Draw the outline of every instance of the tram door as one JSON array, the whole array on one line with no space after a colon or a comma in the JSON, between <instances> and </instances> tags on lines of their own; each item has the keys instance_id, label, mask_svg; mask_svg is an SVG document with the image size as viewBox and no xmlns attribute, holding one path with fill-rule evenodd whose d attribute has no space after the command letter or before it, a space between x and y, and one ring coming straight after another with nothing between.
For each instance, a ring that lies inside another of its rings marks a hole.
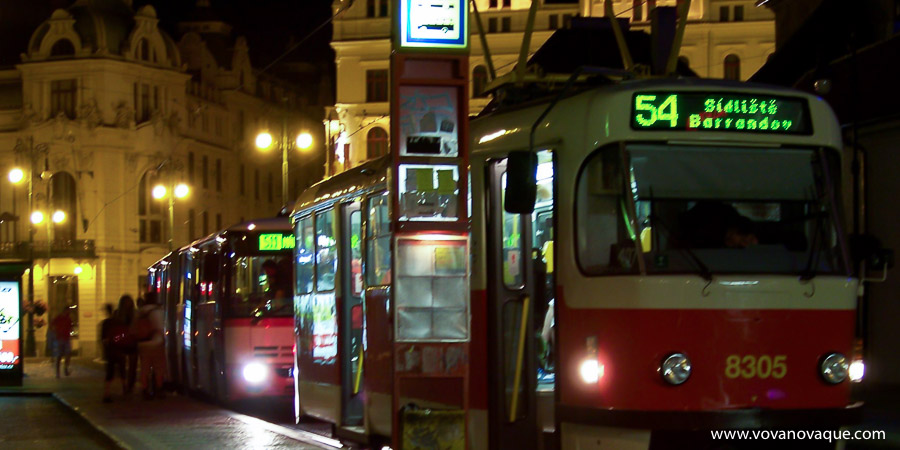
<instances>
[{"instance_id":1,"label":"tram door","mask_svg":"<svg viewBox=\"0 0 900 450\"><path fill-rule=\"evenodd\" d=\"M342 426L359 426L363 424L362 374L363 348L362 344L363 332L363 296L362 261L362 235L360 202L343 204L341 212L341 274L342 292L339 333L342 394Z\"/></svg>"},{"instance_id":2,"label":"tram door","mask_svg":"<svg viewBox=\"0 0 900 450\"><path fill-rule=\"evenodd\" d=\"M537 424L536 389L536 357L534 321L534 283L531 247L532 224L530 215L509 214L504 210L503 203L506 180L506 160L490 165L488 199L488 258L487 262L489 370L490 406L490 448L515 449L538 449L540 436Z\"/></svg>"}]
</instances>

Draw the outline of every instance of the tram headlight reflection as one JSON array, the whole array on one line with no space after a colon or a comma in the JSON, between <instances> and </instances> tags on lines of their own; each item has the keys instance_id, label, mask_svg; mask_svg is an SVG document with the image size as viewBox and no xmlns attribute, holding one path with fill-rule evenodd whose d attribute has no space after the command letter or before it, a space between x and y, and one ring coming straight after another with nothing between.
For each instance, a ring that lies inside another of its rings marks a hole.
<instances>
[{"instance_id":1,"label":"tram headlight reflection","mask_svg":"<svg viewBox=\"0 0 900 450\"><path fill-rule=\"evenodd\" d=\"M659 370L661 375L665 381L673 385L679 385L685 382L690 376L692 368L691 362L686 355L679 353L675 353L668 356L662 363Z\"/></svg>"},{"instance_id":2,"label":"tram headlight reflection","mask_svg":"<svg viewBox=\"0 0 900 450\"><path fill-rule=\"evenodd\" d=\"M846 379L848 375L850 365L847 359L843 354L837 353L832 353L825 357L820 364L820 369L823 379L829 383L834 384L840 383Z\"/></svg>"},{"instance_id":3,"label":"tram headlight reflection","mask_svg":"<svg viewBox=\"0 0 900 450\"><path fill-rule=\"evenodd\" d=\"M263 382L267 378L268 372L267 367L263 364L256 362L246 364L243 368L242 373L244 380L251 384L258 384Z\"/></svg>"}]
</instances>

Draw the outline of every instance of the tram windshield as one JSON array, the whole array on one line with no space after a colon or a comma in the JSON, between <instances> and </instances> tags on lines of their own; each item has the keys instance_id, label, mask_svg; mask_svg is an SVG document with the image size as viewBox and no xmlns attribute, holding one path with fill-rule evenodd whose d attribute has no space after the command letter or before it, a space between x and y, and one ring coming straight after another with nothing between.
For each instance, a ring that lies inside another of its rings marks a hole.
<instances>
[{"instance_id":1,"label":"tram windshield","mask_svg":"<svg viewBox=\"0 0 900 450\"><path fill-rule=\"evenodd\" d=\"M290 317L293 313L292 304L291 255L268 255L264 256L236 256L231 267L231 296L226 308L226 316L233 318L264 317Z\"/></svg>"},{"instance_id":2,"label":"tram windshield","mask_svg":"<svg viewBox=\"0 0 900 450\"><path fill-rule=\"evenodd\" d=\"M633 144L625 147L624 154L616 147L608 147L593 155L579 177L577 207L579 264L589 274L636 273L639 268L638 254L642 254L648 273L698 273L705 276L715 273L772 273L808 275L838 273L843 269L839 239L826 184L840 166L834 153L821 162L822 152L810 149L703 147ZM825 167L831 167L832 175L825 177Z\"/></svg>"}]
</instances>

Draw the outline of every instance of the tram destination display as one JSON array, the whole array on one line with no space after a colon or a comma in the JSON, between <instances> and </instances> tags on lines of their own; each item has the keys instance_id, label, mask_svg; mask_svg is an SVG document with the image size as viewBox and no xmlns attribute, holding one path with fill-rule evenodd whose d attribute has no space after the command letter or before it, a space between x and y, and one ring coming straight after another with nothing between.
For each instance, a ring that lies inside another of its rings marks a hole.
<instances>
[{"instance_id":1,"label":"tram destination display","mask_svg":"<svg viewBox=\"0 0 900 450\"><path fill-rule=\"evenodd\" d=\"M631 128L637 130L671 130L750 133L791 134L807 135L812 134L807 102L804 98L775 96L762 94L690 92L637 92L632 97Z\"/></svg>"}]
</instances>

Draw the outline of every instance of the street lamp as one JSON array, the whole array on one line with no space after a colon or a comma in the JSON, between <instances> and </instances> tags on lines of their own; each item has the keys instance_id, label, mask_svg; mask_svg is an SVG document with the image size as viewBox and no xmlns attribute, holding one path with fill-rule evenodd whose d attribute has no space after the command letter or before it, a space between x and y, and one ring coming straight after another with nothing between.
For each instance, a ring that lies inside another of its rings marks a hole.
<instances>
[{"instance_id":1,"label":"street lamp","mask_svg":"<svg viewBox=\"0 0 900 450\"><path fill-rule=\"evenodd\" d=\"M170 195L168 190L164 185L160 184L155 185L151 192L154 199L160 200L164 198L168 198L169 233L168 245L170 251L174 250L174 203L176 198L182 199L189 195L190 189L185 183L179 183L171 190L174 195Z\"/></svg>"},{"instance_id":2,"label":"street lamp","mask_svg":"<svg viewBox=\"0 0 900 450\"><path fill-rule=\"evenodd\" d=\"M299 133L293 141L288 140L287 135L287 120L285 116L282 122L282 137L278 144L282 152L282 205L285 206L289 203L289 194L288 183L289 179L288 158L288 154L291 146L294 145L301 150L306 150L312 147L313 139L310 133L306 132ZM255 142L258 149L265 151L270 150L275 142L271 134L267 131L263 131L257 135Z\"/></svg>"}]
</instances>

